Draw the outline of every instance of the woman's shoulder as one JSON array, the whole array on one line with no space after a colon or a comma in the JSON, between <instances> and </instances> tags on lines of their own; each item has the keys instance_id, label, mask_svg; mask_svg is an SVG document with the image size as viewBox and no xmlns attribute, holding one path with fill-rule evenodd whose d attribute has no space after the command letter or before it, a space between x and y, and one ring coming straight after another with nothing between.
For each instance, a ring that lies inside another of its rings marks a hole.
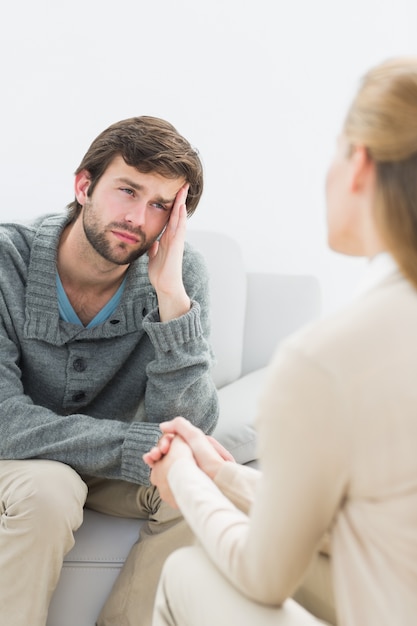
<instances>
[{"instance_id":1,"label":"woman's shoulder","mask_svg":"<svg viewBox=\"0 0 417 626\"><path fill-rule=\"evenodd\" d=\"M394 352L409 342L417 344L417 335L415 331L415 321L417 317L417 290L403 277L398 273L388 278L368 292L353 300L348 306L305 327L288 339L285 344L287 348L295 351L307 358L331 366L346 364L347 367L355 365L360 366L361 362Z\"/></svg>"}]
</instances>

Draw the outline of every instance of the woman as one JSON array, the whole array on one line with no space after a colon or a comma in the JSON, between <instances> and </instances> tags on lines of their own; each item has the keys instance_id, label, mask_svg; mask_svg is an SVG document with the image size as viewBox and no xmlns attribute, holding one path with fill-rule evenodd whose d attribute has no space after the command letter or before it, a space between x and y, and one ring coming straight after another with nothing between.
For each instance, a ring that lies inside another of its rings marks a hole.
<instances>
[{"instance_id":1,"label":"woman","mask_svg":"<svg viewBox=\"0 0 417 626\"><path fill-rule=\"evenodd\" d=\"M328 533L331 553L331 578L339 625L378 626L417 622L417 106L417 58L390 60L371 70L365 77L347 115L326 182L329 247L345 254L367 256L370 260L360 295L343 311L296 334L281 346L272 362L258 413L259 446L262 474L233 463L220 448L180 417L160 427L167 435L144 458L152 468L151 481L160 488L162 497L179 507L201 545L179 551L165 564L153 624L205 625L304 624L278 607L295 592L323 545L323 539Z\"/></svg>"}]
</instances>

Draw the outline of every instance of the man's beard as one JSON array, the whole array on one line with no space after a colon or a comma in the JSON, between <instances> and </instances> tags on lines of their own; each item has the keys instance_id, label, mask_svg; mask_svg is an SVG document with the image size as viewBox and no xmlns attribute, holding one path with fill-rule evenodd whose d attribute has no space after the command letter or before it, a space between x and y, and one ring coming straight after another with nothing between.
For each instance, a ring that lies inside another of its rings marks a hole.
<instances>
[{"instance_id":1,"label":"man's beard","mask_svg":"<svg viewBox=\"0 0 417 626\"><path fill-rule=\"evenodd\" d=\"M136 228L126 223L113 222L108 224L105 231L101 231L96 225L94 212L90 202L84 206L82 218L84 231L86 238L90 244L99 255L108 261L118 265L126 265L131 263L141 256L146 253L157 238L155 236L151 241L147 240L145 235L140 227ZM118 230L130 233L139 238L138 248L131 250L129 245L121 241L117 242L112 246L106 237L106 231Z\"/></svg>"}]
</instances>

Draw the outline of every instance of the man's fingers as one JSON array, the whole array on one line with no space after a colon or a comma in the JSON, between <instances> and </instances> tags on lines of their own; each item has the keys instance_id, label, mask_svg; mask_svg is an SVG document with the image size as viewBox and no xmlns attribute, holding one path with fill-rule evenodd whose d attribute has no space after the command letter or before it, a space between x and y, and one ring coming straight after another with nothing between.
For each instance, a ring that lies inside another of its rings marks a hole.
<instances>
[{"instance_id":1,"label":"man's fingers","mask_svg":"<svg viewBox=\"0 0 417 626\"><path fill-rule=\"evenodd\" d=\"M150 247L147 252L148 255L150 259L154 258L156 255L158 251L159 245L159 241L155 241Z\"/></svg>"},{"instance_id":2,"label":"man's fingers","mask_svg":"<svg viewBox=\"0 0 417 626\"><path fill-rule=\"evenodd\" d=\"M188 182L181 187L181 188L178 193L176 199L177 200L179 205L185 205L187 196L188 194L189 186Z\"/></svg>"},{"instance_id":3,"label":"man's fingers","mask_svg":"<svg viewBox=\"0 0 417 626\"><path fill-rule=\"evenodd\" d=\"M185 228L186 218L187 220L186 204L186 200L189 188L189 184L187 183L178 191L174 205L168 224L171 231L175 233L179 227Z\"/></svg>"}]
</instances>

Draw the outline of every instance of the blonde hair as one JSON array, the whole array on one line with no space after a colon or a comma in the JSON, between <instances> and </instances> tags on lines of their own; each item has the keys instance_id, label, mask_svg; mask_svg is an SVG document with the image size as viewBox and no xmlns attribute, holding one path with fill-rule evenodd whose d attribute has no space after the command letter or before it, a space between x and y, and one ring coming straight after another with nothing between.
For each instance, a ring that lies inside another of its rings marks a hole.
<instances>
[{"instance_id":1,"label":"blonde hair","mask_svg":"<svg viewBox=\"0 0 417 626\"><path fill-rule=\"evenodd\" d=\"M354 146L364 146L375 164L377 177L374 213L377 227L384 241L404 274L417 288L417 57L389 60L370 70L364 77L358 92L351 105L344 124L344 131L349 142Z\"/></svg>"}]
</instances>

